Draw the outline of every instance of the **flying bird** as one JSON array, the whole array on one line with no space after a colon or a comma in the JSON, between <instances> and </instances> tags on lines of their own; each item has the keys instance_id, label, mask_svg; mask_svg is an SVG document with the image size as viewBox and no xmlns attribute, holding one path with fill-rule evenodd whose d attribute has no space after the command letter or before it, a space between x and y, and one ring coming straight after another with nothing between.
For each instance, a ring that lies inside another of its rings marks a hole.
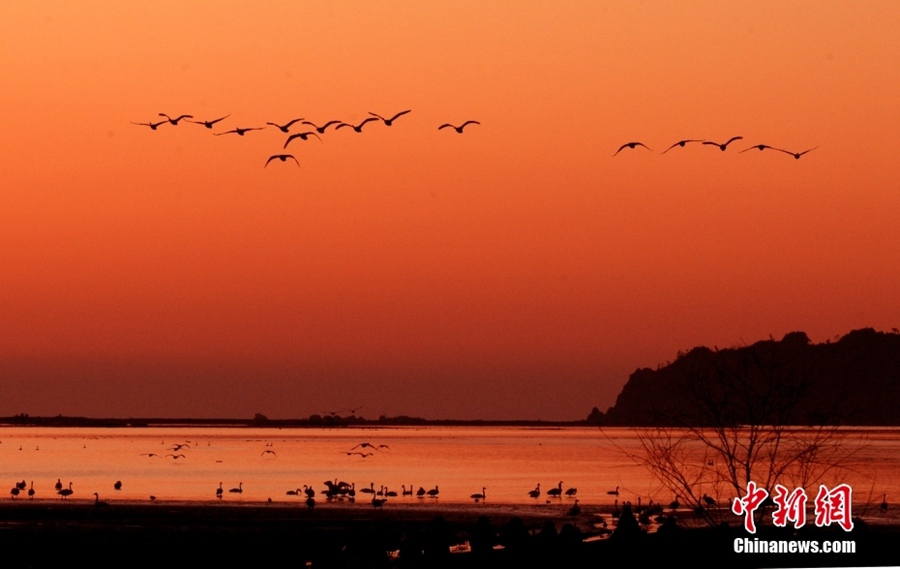
<instances>
[{"instance_id":1,"label":"flying bird","mask_svg":"<svg viewBox=\"0 0 900 569\"><path fill-rule=\"evenodd\" d=\"M310 125L310 126L314 127L319 134L323 134L327 128L331 125L336 124L341 124L341 121L337 120L332 120L327 122L322 126L320 127L311 122L307 121L303 121L302 124Z\"/></svg>"},{"instance_id":2,"label":"flying bird","mask_svg":"<svg viewBox=\"0 0 900 569\"><path fill-rule=\"evenodd\" d=\"M702 140L696 139L687 139L676 142L660 154L664 154L677 146L681 147L685 147L686 144L692 142L703 142Z\"/></svg>"},{"instance_id":3,"label":"flying bird","mask_svg":"<svg viewBox=\"0 0 900 569\"><path fill-rule=\"evenodd\" d=\"M758 149L760 152L766 149L781 150L764 144L758 144L745 149L739 152L742 153L755 149Z\"/></svg>"},{"instance_id":4,"label":"flying bird","mask_svg":"<svg viewBox=\"0 0 900 569\"><path fill-rule=\"evenodd\" d=\"M236 128L232 130L214 134L217 136L232 133L238 134L240 136L244 136L245 132L256 130L261 130L266 127L250 127L248 128Z\"/></svg>"},{"instance_id":5,"label":"flying bird","mask_svg":"<svg viewBox=\"0 0 900 569\"><path fill-rule=\"evenodd\" d=\"M367 122L379 120L374 117L370 117L363 120L360 124L355 126L351 124L341 122L336 128L336 130L345 127L351 127L355 132L360 133L362 132L362 128Z\"/></svg>"},{"instance_id":6,"label":"flying bird","mask_svg":"<svg viewBox=\"0 0 900 569\"><path fill-rule=\"evenodd\" d=\"M174 459L172 460L177 460L179 458L185 458L187 457L183 454L171 454L171 453L164 456L168 457L172 457Z\"/></svg>"},{"instance_id":7,"label":"flying bird","mask_svg":"<svg viewBox=\"0 0 900 569\"><path fill-rule=\"evenodd\" d=\"M779 149L775 149L783 152L792 156L796 159L800 159L801 156L818 148L818 146L815 147L802 152L797 153L788 151L788 150Z\"/></svg>"},{"instance_id":8,"label":"flying bird","mask_svg":"<svg viewBox=\"0 0 900 569\"><path fill-rule=\"evenodd\" d=\"M291 126L295 123L304 120L302 117L297 119L294 119L283 125L281 125L271 122L267 122L266 124L274 126L280 130L284 133L288 133Z\"/></svg>"},{"instance_id":9,"label":"flying bird","mask_svg":"<svg viewBox=\"0 0 900 569\"><path fill-rule=\"evenodd\" d=\"M652 150L644 144L640 142L629 142L619 147L619 148L613 156L615 156L624 149L627 148L633 149L637 147L637 146L641 146L649 150Z\"/></svg>"},{"instance_id":10,"label":"flying bird","mask_svg":"<svg viewBox=\"0 0 900 569\"><path fill-rule=\"evenodd\" d=\"M743 136L737 136L730 138L727 142L723 143L719 143L712 141L703 141L702 145L710 145L719 146L720 150L725 151L728 145L734 141L743 139Z\"/></svg>"},{"instance_id":11,"label":"flying bird","mask_svg":"<svg viewBox=\"0 0 900 569\"><path fill-rule=\"evenodd\" d=\"M166 118L170 124L178 126L177 125L180 120L184 119L195 118L191 115L183 114L174 119L168 115L164 113L159 113L159 116L166 117Z\"/></svg>"},{"instance_id":12,"label":"flying bird","mask_svg":"<svg viewBox=\"0 0 900 569\"><path fill-rule=\"evenodd\" d=\"M473 120L468 120L459 126L455 126L451 124L446 123L438 127L438 131L439 130L449 127L455 129L456 133L462 134L465 127L470 124L475 124L480 125L481 123L477 121Z\"/></svg>"},{"instance_id":13,"label":"flying bird","mask_svg":"<svg viewBox=\"0 0 900 569\"><path fill-rule=\"evenodd\" d=\"M277 454L272 450L266 450L262 452L261 455L262 456L266 454L271 454L277 457Z\"/></svg>"},{"instance_id":14,"label":"flying bird","mask_svg":"<svg viewBox=\"0 0 900 569\"><path fill-rule=\"evenodd\" d=\"M299 138L305 141L309 139L309 136L314 136L319 139L320 143L322 142L320 137L316 133L311 131L306 131L308 132L297 133L290 135L284 144L283 148L286 149L289 143L294 139Z\"/></svg>"},{"instance_id":15,"label":"flying bird","mask_svg":"<svg viewBox=\"0 0 900 569\"><path fill-rule=\"evenodd\" d=\"M271 161L277 159L282 162L284 162L289 158L293 160L297 163L298 167L300 167L299 163L293 155L289 154L281 154L277 155L273 155L269 157L264 166L265 169Z\"/></svg>"},{"instance_id":16,"label":"flying bird","mask_svg":"<svg viewBox=\"0 0 900 569\"><path fill-rule=\"evenodd\" d=\"M389 119L372 112L369 112L369 114L380 119L384 122L386 126L391 126L394 120L403 115L412 111L410 110L407 110L399 112Z\"/></svg>"},{"instance_id":17,"label":"flying bird","mask_svg":"<svg viewBox=\"0 0 900 569\"><path fill-rule=\"evenodd\" d=\"M220 118L208 121L195 121L189 120L186 122L203 125L208 129L212 129L215 124L221 121L230 116L230 114Z\"/></svg>"},{"instance_id":18,"label":"flying bird","mask_svg":"<svg viewBox=\"0 0 900 569\"><path fill-rule=\"evenodd\" d=\"M139 125L143 126L147 126L151 128L151 130L157 130L157 129L160 125L164 124L169 121L164 120L157 123L147 123L131 122L131 124Z\"/></svg>"}]
</instances>

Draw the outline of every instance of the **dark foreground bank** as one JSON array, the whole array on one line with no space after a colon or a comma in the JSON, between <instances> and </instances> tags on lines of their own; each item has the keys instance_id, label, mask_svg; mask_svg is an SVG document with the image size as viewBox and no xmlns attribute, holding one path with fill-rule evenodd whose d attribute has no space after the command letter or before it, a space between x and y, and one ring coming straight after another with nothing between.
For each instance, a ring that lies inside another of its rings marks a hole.
<instances>
[{"instance_id":1,"label":"dark foreground bank","mask_svg":"<svg viewBox=\"0 0 900 569\"><path fill-rule=\"evenodd\" d=\"M739 528L685 529L671 523L648 535L635 527L607 535L593 518L550 517L539 511L510 511L472 506L457 506L440 509L308 508L265 505L118 503L99 508L90 503L8 501L0 505L0 551L10 567L44 567L87 563L92 567L145 565L204 566L215 563L230 567L245 563L255 566L378 568L399 567L529 567L676 566L683 560L693 567L775 567L880 566L900 564L896 527L857 524L853 532L812 527L777 531L770 528L750 537ZM855 553L738 554L734 550L735 540L749 537L767 541L816 542L821 549L824 543L854 541Z\"/></svg>"}]
</instances>

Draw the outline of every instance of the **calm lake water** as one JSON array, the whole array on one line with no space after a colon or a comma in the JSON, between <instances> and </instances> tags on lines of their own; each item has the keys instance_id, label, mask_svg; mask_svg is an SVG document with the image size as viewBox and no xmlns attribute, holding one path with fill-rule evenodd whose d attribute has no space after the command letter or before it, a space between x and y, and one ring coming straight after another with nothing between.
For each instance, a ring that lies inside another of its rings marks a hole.
<instances>
[{"instance_id":1,"label":"calm lake water","mask_svg":"<svg viewBox=\"0 0 900 569\"><path fill-rule=\"evenodd\" d=\"M464 503L485 487L490 503L525 504L536 502L527 493L541 484L540 503L548 499L545 492L563 481L563 490L575 487L581 504L612 504L617 497L606 493L619 487L618 500L670 502L673 497L646 469L627 456L642 454L636 430L621 428L531 428L458 427L302 429L197 428L73 429L0 427L0 482L12 488L16 481L34 482L35 499L60 499L53 487L58 479L75 491L70 499L92 499L95 491L105 500L146 500L152 494L160 500L215 501L219 482L223 482L225 501L298 501L285 492L308 485L321 492L327 479L355 483L357 491L372 484L396 490L440 487L440 503ZM853 487L855 504L880 504L883 493L900 502L900 428L843 429L839 436L846 447L857 451L824 481L828 484L848 483ZM354 446L364 442L391 447L378 450ZM391 501L416 502L417 498L399 496ZM241 495L227 492L243 482ZM370 452L372 456L347 455L348 452ZM119 492L112 487L118 479L124 484ZM723 504L731 495L714 495Z\"/></svg>"}]
</instances>

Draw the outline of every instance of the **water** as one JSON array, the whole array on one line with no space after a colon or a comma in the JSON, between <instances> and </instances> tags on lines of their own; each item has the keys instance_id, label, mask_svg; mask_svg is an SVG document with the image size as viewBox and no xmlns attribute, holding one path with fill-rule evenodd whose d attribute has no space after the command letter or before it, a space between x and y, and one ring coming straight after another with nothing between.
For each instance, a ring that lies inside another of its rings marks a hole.
<instances>
[{"instance_id":1,"label":"water","mask_svg":"<svg viewBox=\"0 0 900 569\"><path fill-rule=\"evenodd\" d=\"M642 453L635 429L561 428L427 427L309 429L203 428L32 428L0 427L0 477L11 489L16 481L33 482L37 499L60 499L54 488L58 479L75 491L70 499L92 499L95 491L105 500L147 500L151 494L162 500L189 501L215 501L219 482L223 483L225 501L299 501L285 492L309 485L321 492L327 479L355 483L357 492L373 483L376 491L383 485L393 490L439 487L440 504L471 503L470 495L485 488L488 502L502 504L544 503L548 498L546 491L563 481L562 489L575 488L581 504L612 505L615 499L669 502L673 496L642 466L627 456ZM900 428L843 429L838 437L857 452L830 475L829 484L845 482L853 486L855 503L878 505L883 493L900 501ZM354 446L364 442L391 447L378 450ZM540 483L541 497L535 501L527 493ZM398 496L391 501L416 503L418 498ZM243 482L242 494L227 492ZM725 504L732 496L712 494ZM112 489L118 479L123 483L121 491ZM373 453L364 458L347 452ZM619 496L607 494L618 487ZM177 443L189 446L174 450Z\"/></svg>"}]
</instances>

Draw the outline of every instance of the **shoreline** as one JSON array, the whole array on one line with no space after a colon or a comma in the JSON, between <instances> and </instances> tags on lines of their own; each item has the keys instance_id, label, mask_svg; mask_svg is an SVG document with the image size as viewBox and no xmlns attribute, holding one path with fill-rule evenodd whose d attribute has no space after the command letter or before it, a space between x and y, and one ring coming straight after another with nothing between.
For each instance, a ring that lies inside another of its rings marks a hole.
<instances>
[{"instance_id":1,"label":"shoreline","mask_svg":"<svg viewBox=\"0 0 900 569\"><path fill-rule=\"evenodd\" d=\"M894 513L881 524L877 515L848 533L830 528L804 528L800 532L768 527L759 529L762 539L854 539L862 550L852 555L814 556L734 555L731 543L745 532L739 528L709 528L690 523L689 512L678 516L676 527L653 532L612 535L611 507L583 505L581 513L573 518L559 505L548 507L537 505L441 503L412 504L388 503L380 510L367 503L318 503L311 509L302 502L208 502L111 500L107 506L96 507L93 499L45 499L0 500L0 546L29 549L34 567L84 558L95 566L122 565L112 546L150 555L170 555L168 565L183 566L214 562L233 565L236 559L254 563L287 555L293 566L328 567L483 567L530 566L595 567L612 554L626 553L663 563L688 555L694 565L753 567L758 566L852 566L889 563L900 529ZM474 551L479 539L494 546L480 553ZM606 534L598 527L600 518L611 523Z\"/></svg>"}]
</instances>

